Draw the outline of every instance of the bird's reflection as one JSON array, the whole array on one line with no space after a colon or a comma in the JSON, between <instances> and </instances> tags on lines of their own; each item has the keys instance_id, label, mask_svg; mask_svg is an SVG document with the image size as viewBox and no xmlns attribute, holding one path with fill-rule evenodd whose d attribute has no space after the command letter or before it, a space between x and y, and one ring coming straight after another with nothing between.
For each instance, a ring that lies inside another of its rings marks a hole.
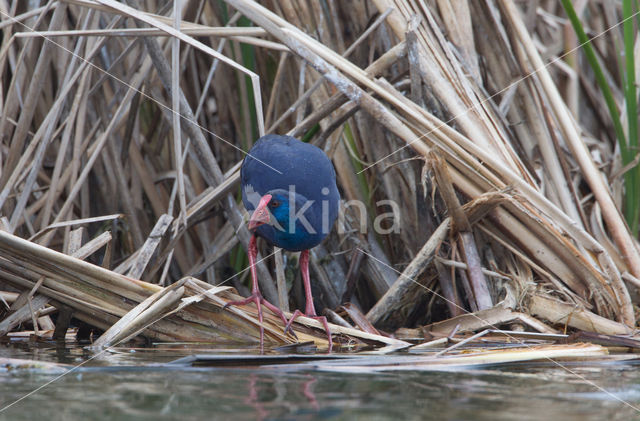
<instances>
[{"instance_id":1,"label":"bird's reflection","mask_svg":"<svg viewBox=\"0 0 640 421\"><path fill-rule=\"evenodd\" d=\"M314 384L317 383L317 379L309 375L308 377L309 379L304 383L303 388L303 394L308 400L311 405L315 410L319 410L319 405L317 400L314 394L313 389Z\"/></svg>"},{"instance_id":2,"label":"bird's reflection","mask_svg":"<svg viewBox=\"0 0 640 421\"><path fill-rule=\"evenodd\" d=\"M258 394L258 389L256 385L258 378L255 374L251 374L249 378L248 388L249 392L247 397L244 402L249 405L255 409L257 415L256 419L261 420L265 419L269 412L264 408L264 405L260 402Z\"/></svg>"},{"instance_id":3,"label":"bird's reflection","mask_svg":"<svg viewBox=\"0 0 640 421\"><path fill-rule=\"evenodd\" d=\"M251 374L248 379L248 393L244 403L255 409L256 420L262 420L267 419L269 415L269 411L265 404L271 403L264 399L260 400L260 387L264 386L264 382L258 382L265 379L256 374ZM319 410L320 406L314 392L314 386L318 380L314 377L310 375L305 375L305 379L303 380L301 390L303 395L311 408L315 411ZM295 402L297 399L288 399L284 396L280 396L280 398L275 400L281 400L284 402Z\"/></svg>"}]
</instances>

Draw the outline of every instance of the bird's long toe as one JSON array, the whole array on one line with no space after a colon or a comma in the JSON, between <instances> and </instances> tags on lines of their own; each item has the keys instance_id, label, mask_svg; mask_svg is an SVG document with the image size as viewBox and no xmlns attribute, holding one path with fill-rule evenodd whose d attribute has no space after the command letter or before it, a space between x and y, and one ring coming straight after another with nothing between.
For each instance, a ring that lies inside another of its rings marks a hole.
<instances>
[{"instance_id":1,"label":"bird's long toe","mask_svg":"<svg viewBox=\"0 0 640 421\"><path fill-rule=\"evenodd\" d=\"M317 320L321 322L326 332L328 337L328 341L329 345L328 352L332 352L332 348L333 344L331 332L328 323L326 316L318 316L314 314L309 315L303 313L299 310L295 310L288 322L286 324L285 331L285 335L289 331L293 332L291 326L295 319L300 316L303 316Z\"/></svg>"},{"instance_id":2,"label":"bird's long toe","mask_svg":"<svg viewBox=\"0 0 640 421\"><path fill-rule=\"evenodd\" d=\"M224 305L222 310L224 310L232 306L243 306L256 301L256 298L260 299L262 295L256 294L252 294L252 295L243 300L231 301L227 303Z\"/></svg>"},{"instance_id":3,"label":"bird's long toe","mask_svg":"<svg viewBox=\"0 0 640 421\"><path fill-rule=\"evenodd\" d=\"M285 334L290 331L293 332L293 331L291 328L291 326L295 319L303 314L301 311L296 309L292 315L288 322L285 323L285 328L284 332Z\"/></svg>"},{"instance_id":4,"label":"bird's long toe","mask_svg":"<svg viewBox=\"0 0 640 421\"><path fill-rule=\"evenodd\" d=\"M223 310L224 310L231 306L243 306L252 303L256 304L260 326L260 340L261 348L263 347L264 337L263 318L262 305L263 305L276 315L279 316L285 326L286 326L285 335L289 329L289 325L283 312L277 307L265 299L260 292L255 292L245 299L236 301L230 301L223 306ZM291 329L292 336L298 339L296 334Z\"/></svg>"},{"instance_id":5,"label":"bird's long toe","mask_svg":"<svg viewBox=\"0 0 640 421\"><path fill-rule=\"evenodd\" d=\"M261 303L265 305L271 312L280 317L283 322L284 325L287 326L287 320L282 310L265 299L261 297ZM295 333L292 331L291 333L295 336ZM286 334L286 329L285 332Z\"/></svg>"},{"instance_id":6,"label":"bird's long toe","mask_svg":"<svg viewBox=\"0 0 640 421\"><path fill-rule=\"evenodd\" d=\"M263 315L261 306L261 302L265 300L259 292L253 292L250 296L243 300L233 301L227 303L223 306L223 310L224 310L231 306L243 306L253 302L256 305L258 316L260 332L260 348L262 353L264 345L264 338Z\"/></svg>"},{"instance_id":7,"label":"bird's long toe","mask_svg":"<svg viewBox=\"0 0 640 421\"><path fill-rule=\"evenodd\" d=\"M324 316L312 316L310 317L320 321L323 325L327 334L328 338L329 347L328 350L329 353L332 352L332 348L333 344L331 332L329 327L328 324L327 318Z\"/></svg>"}]
</instances>

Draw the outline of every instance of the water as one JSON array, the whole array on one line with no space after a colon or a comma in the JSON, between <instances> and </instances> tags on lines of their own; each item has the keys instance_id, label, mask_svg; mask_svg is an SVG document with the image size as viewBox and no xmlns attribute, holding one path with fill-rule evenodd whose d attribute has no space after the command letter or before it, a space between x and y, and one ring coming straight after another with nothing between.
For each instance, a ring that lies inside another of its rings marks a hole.
<instances>
[{"instance_id":1,"label":"water","mask_svg":"<svg viewBox=\"0 0 640 421\"><path fill-rule=\"evenodd\" d=\"M174 350L104 352L74 371L64 375L44 368L12 370L0 369L0 409L47 383L52 382L0 413L0 420L173 420L245 419L250 420L307 420L320 419L343 420L431 419L462 420L625 420L640 419L640 414L620 401L640 407L640 372L637 365L623 363L569 367L572 373L552 364L531 364L446 372L389 372L374 374L348 374L316 369L314 363L293 364L264 367L170 367L149 365L167 362L184 355L186 351ZM77 365L91 356L79 348L57 348L51 344L0 346L0 358L23 358ZM591 382L606 390L597 389Z\"/></svg>"}]
</instances>

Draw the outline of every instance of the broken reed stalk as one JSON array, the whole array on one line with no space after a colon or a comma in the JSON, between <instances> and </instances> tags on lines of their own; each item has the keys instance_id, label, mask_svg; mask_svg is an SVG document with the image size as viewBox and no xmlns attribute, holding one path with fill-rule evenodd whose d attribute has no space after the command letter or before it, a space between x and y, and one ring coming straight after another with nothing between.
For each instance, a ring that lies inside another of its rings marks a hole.
<instances>
[{"instance_id":1,"label":"broken reed stalk","mask_svg":"<svg viewBox=\"0 0 640 421\"><path fill-rule=\"evenodd\" d=\"M227 288L214 287L215 294L209 291L210 285L194 279L184 279L166 288L127 277L25 240L0 230L0 250L6 258L0 259L0 279L20 288L37 283L31 275L44 277L44 284L39 290L45 301L51 299L72 308L76 317L106 330L106 336L94 345L98 347L108 346L146 327L142 334L150 338L164 340L223 342L255 342L259 337L259 327L255 307L232 308L226 311L220 311L226 302L240 298L226 291ZM326 346L326 335L320 322L302 317L292 327L299 340L316 342L321 346ZM293 343L291 337L285 335L278 317L265 313L265 329L267 341L282 344ZM400 345L404 342L333 325L331 331L355 338L387 344ZM7 330L18 315L0 325ZM179 304L181 297L188 297L183 303ZM316 329L303 328L304 324Z\"/></svg>"},{"instance_id":2,"label":"broken reed stalk","mask_svg":"<svg viewBox=\"0 0 640 421\"><path fill-rule=\"evenodd\" d=\"M492 301L486 281L481 269L481 262L474 239L470 223L460 204L455 192L449 172L445 161L432 151L429 155L431 168L434 173L436 182L440 188L439 191L447 207L451 220L452 234L459 234L460 246L465 261L467 265L467 271L473 293L472 297L476 302L475 307L480 310L487 309L493 307Z\"/></svg>"}]
</instances>

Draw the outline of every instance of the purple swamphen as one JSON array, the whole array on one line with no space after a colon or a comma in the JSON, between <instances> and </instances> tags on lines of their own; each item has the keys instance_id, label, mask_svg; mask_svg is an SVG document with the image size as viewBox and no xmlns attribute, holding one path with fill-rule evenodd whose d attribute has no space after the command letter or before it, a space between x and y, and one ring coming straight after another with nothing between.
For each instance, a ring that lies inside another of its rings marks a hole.
<instances>
[{"instance_id":1,"label":"purple swamphen","mask_svg":"<svg viewBox=\"0 0 640 421\"><path fill-rule=\"evenodd\" d=\"M319 244L329 233L338 214L340 197L336 184L336 175L333 165L325 153L316 146L302 142L290 136L266 135L258 140L245 158L241 168L242 197L245 208L251 213L248 228L253 232L248 251L252 280L252 295L245 300L232 302L226 305L243 305L253 302L257 305L259 321L262 325L262 303L282 319L286 325L285 332L289 330L292 323L302 313L296 309L288 323L281 310L264 299L259 290L255 266L257 251L257 237L263 237L269 244L291 251L301 251L299 263L304 285L306 304L304 315L321 321L329 337L329 352L332 348L331 335L326 318L317 315L314 307L309 275L309 249ZM262 347L264 331L261 325L260 343Z\"/></svg>"}]
</instances>

